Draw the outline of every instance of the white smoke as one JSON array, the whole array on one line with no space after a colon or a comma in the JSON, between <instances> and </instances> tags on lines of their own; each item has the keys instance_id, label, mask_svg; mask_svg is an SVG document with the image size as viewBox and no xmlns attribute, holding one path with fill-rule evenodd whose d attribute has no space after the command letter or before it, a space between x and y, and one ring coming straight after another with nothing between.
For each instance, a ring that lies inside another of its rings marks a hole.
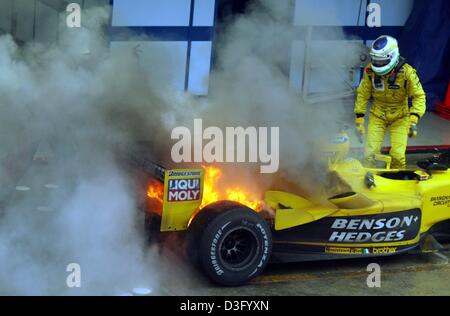
<instances>
[{"instance_id":1,"label":"white smoke","mask_svg":"<svg viewBox=\"0 0 450 316\"><path fill-rule=\"evenodd\" d=\"M95 8L83 12L84 28L68 32L59 45L30 44L19 48L9 35L0 37L0 93L1 97L0 144L5 155L26 148L33 149L14 164L24 167L18 183L28 191L12 190L3 195L6 201L0 219L0 294L67 294L117 294L138 286L151 287L157 284L158 272L153 269L156 255L146 247L142 231L143 225L142 214L137 211L136 186L116 160L115 149L140 141L150 141L166 130L162 117L172 110L163 97L168 94L158 84L158 72L150 78L143 73L133 51L120 51L111 55L102 30L108 20L108 8ZM70 263L80 263L82 287L73 289L66 286L66 266ZM164 67L171 66L164 53L151 56ZM3 163L0 172L4 180L12 171Z\"/></svg>"},{"instance_id":2,"label":"white smoke","mask_svg":"<svg viewBox=\"0 0 450 316\"><path fill-rule=\"evenodd\" d=\"M211 75L209 96L203 101L175 90L163 81L173 64L166 53L159 51L151 52L149 57L156 66L150 73L144 70L132 49L117 50L112 55L103 34L109 8L96 8L82 12L86 28L67 31L61 42L50 47L38 43L19 48L9 35L0 37L0 142L3 153L16 152L18 147L39 148L50 154L48 166L31 162L32 169L26 170L20 182L31 190L10 192L0 215L0 294L116 294L136 286L157 286L160 271L157 267L158 255L144 247L140 215L137 211L136 189L132 180L117 162L114 149L118 146L145 140L154 159L164 164L170 152L170 129L178 125L191 126L194 118L203 118L207 126L280 126L280 173L285 182L304 187L308 192L323 176L323 170L314 169L312 148L319 138L335 133L347 118L343 101L309 106L290 88L289 75L291 45L295 35L291 20L292 2L260 0L254 2L245 14L229 22L215 44L217 48L217 64ZM241 170L230 173L247 185L264 187L278 184L272 176L267 182L253 177L251 165L233 165ZM320 50L314 54L314 62L325 63L330 67L339 67L349 55L348 50L330 52ZM82 288L67 289L65 267L72 262L79 263L82 270ZM60 187L49 191L43 204L40 190L53 182ZM3 164L0 168L1 183L12 173ZM342 85L339 79L330 83L339 89ZM41 211L44 205L49 211Z\"/></svg>"},{"instance_id":3,"label":"white smoke","mask_svg":"<svg viewBox=\"0 0 450 316\"><path fill-rule=\"evenodd\" d=\"M253 185L264 182L266 187L273 187L278 177L285 178L281 182L292 182L302 186L305 191L311 191L324 181L327 170L317 163L320 153L315 150L322 141L334 135L352 120L352 103L338 98L312 104L305 103L300 95L293 90L290 81L290 67L292 60L292 45L297 36L293 23L294 1L280 1L258 0L250 3L245 13L229 20L218 35L216 62L216 67L211 75L208 107L197 115L204 119L204 126L267 126L280 126L280 172L270 177L264 176L269 182L259 180L253 181ZM329 43L326 37L315 34L310 63L317 75L315 80L328 91L336 93L347 88L339 74L346 70L348 66L358 64L361 48L352 42L336 41L334 48L321 49L320 43ZM349 40L341 30L336 30L332 37L342 40ZM312 6L307 14L311 16L318 15L321 6ZM248 179L248 165L242 165L242 180ZM328 22L337 19L330 11L327 17Z\"/></svg>"}]
</instances>

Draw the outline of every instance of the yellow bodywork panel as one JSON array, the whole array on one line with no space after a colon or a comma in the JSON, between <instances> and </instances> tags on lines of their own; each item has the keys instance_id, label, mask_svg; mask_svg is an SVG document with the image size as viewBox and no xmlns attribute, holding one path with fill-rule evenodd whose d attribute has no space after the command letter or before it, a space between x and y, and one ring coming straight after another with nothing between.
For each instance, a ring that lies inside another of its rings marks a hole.
<instances>
[{"instance_id":1,"label":"yellow bodywork panel","mask_svg":"<svg viewBox=\"0 0 450 316\"><path fill-rule=\"evenodd\" d=\"M279 191L267 191L265 194L265 203L274 209L279 209L281 205L286 208L297 209L301 209L313 206L314 204L310 201L297 195L285 192Z\"/></svg>"},{"instance_id":2,"label":"yellow bodywork panel","mask_svg":"<svg viewBox=\"0 0 450 316\"><path fill-rule=\"evenodd\" d=\"M185 230L188 226L189 221L192 215L198 208L201 204L203 192L203 185L204 169L174 169L172 170L166 170L164 180L164 190L163 207L161 225L161 231L170 231Z\"/></svg>"},{"instance_id":3,"label":"yellow bodywork panel","mask_svg":"<svg viewBox=\"0 0 450 316\"><path fill-rule=\"evenodd\" d=\"M276 209L275 226L275 230L280 230L289 228L309 223L331 215L337 211L337 209L332 209L322 206L315 206L306 210L296 209Z\"/></svg>"},{"instance_id":4,"label":"yellow bodywork panel","mask_svg":"<svg viewBox=\"0 0 450 316\"><path fill-rule=\"evenodd\" d=\"M309 223L330 215L339 210L331 205L326 206L316 205L307 200L296 195L285 192L277 191L267 191L265 195L265 202L271 207L276 210L275 217L275 230L281 230Z\"/></svg>"},{"instance_id":5,"label":"yellow bodywork panel","mask_svg":"<svg viewBox=\"0 0 450 316\"><path fill-rule=\"evenodd\" d=\"M424 232L437 223L450 218L450 188L449 184L450 175L450 171L445 172L437 172L433 173L432 177L433 178L427 181L423 181L418 184L418 189L423 202L422 209L424 210L422 213L422 225L421 232Z\"/></svg>"}]
</instances>

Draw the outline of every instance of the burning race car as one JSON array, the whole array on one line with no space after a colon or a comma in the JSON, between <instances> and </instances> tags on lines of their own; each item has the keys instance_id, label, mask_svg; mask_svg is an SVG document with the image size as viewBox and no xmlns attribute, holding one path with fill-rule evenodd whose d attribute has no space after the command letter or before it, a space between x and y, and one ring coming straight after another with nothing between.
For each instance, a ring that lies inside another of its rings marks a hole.
<instances>
[{"instance_id":1,"label":"burning race car","mask_svg":"<svg viewBox=\"0 0 450 316\"><path fill-rule=\"evenodd\" d=\"M385 164L381 169L367 169L356 159L348 158L349 142L348 136L344 134L335 139L332 150L327 162L328 172L335 194L327 197L326 203L306 199L292 192L266 191L263 203L246 200L246 195L239 191L230 191L223 201L210 193L215 178L220 170L211 166L207 168L167 170L156 164L147 164L146 168L154 174L154 180L147 191L148 205L146 212L146 226L152 238L180 231L186 244L187 256L211 279L220 285L231 286L242 285L261 273L269 261L290 262L381 256L410 252L438 251L442 246L437 242L450 236L450 152L418 162L418 168L403 170L390 169L389 157L380 155L377 159Z\"/></svg>"}]
</instances>

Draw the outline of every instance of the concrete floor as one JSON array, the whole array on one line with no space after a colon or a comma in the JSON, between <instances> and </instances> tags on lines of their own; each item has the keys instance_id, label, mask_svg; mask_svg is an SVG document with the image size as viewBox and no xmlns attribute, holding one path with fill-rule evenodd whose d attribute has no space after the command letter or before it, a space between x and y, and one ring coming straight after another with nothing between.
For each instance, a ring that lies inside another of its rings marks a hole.
<instances>
[{"instance_id":1,"label":"concrete floor","mask_svg":"<svg viewBox=\"0 0 450 316\"><path fill-rule=\"evenodd\" d=\"M198 272L194 270L181 261L170 259L171 271L161 281L160 287L157 292L162 295L214 296L239 296L266 295L275 296L280 295L287 296L310 295L322 296L335 295L398 295L402 296L421 295L450 295L450 266L448 262L450 251L445 251L440 253L420 254L412 254L372 259L359 259L302 263L278 264L269 265L264 273L252 281L247 285L239 287L220 287L210 282ZM369 274L366 269L369 263L378 263L381 268L381 283L379 288L370 288L366 285Z\"/></svg>"},{"instance_id":2,"label":"concrete floor","mask_svg":"<svg viewBox=\"0 0 450 316\"><path fill-rule=\"evenodd\" d=\"M423 117L419 123L418 127L419 131L418 136L410 141L410 146L425 145L450 145L450 121L446 120L439 116L434 113L430 112Z\"/></svg>"}]
</instances>

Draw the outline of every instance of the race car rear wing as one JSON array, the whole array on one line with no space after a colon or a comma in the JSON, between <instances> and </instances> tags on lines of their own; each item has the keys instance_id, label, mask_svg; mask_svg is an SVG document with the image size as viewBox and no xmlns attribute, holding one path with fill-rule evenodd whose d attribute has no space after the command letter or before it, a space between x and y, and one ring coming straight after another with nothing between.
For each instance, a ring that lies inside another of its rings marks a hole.
<instances>
[{"instance_id":1,"label":"race car rear wing","mask_svg":"<svg viewBox=\"0 0 450 316\"><path fill-rule=\"evenodd\" d=\"M154 162L147 158L136 155L130 154L127 158L127 163L132 167L140 170L144 172L157 180L162 183L164 183L164 179L166 170L164 167Z\"/></svg>"},{"instance_id":2,"label":"race car rear wing","mask_svg":"<svg viewBox=\"0 0 450 316\"><path fill-rule=\"evenodd\" d=\"M120 160L126 165L132 168L143 172L149 176L162 183L164 183L164 179L166 168L159 164L149 159L149 155L148 151L144 150L145 146L126 146L122 145L117 147L116 152Z\"/></svg>"}]
</instances>

